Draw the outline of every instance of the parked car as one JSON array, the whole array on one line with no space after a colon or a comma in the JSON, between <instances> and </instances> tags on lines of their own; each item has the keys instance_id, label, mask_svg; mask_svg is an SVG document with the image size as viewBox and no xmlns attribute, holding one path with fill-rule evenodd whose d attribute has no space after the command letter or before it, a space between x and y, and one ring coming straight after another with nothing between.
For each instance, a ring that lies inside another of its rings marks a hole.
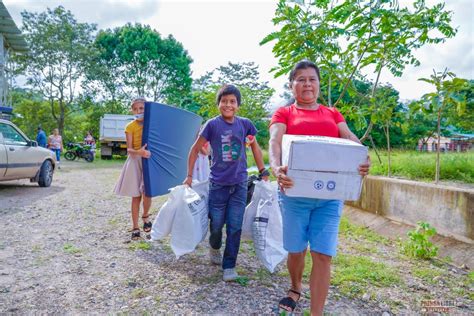
<instances>
[{"instance_id":1,"label":"parked car","mask_svg":"<svg viewBox=\"0 0 474 316\"><path fill-rule=\"evenodd\" d=\"M29 139L22 131L11 122L7 120L0 119L0 181L14 180L19 179L30 179L31 182L38 182L39 186L44 187L48 187L51 185L56 164L56 160L53 152L45 148L38 147L37 142Z\"/></svg>"}]
</instances>

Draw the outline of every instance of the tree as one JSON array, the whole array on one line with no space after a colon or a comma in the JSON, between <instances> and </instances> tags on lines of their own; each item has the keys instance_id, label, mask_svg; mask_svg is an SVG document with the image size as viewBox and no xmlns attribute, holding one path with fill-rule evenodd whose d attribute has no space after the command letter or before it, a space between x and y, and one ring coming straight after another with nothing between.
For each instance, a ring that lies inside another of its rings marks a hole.
<instances>
[{"instance_id":1,"label":"tree","mask_svg":"<svg viewBox=\"0 0 474 316\"><path fill-rule=\"evenodd\" d=\"M435 183L438 184L439 180L440 166L439 155L441 148L440 149L441 127L441 121L443 116L443 112L448 108L455 109L456 113L463 114L466 108L467 100L466 92L469 91L469 82L465 79L456 78L454 74L446 69L442 72L437 72L433 69L433 74L428 78L421 78L420 80L427 82L435 86L436 92L425 94L422 98L419 103L423 110L427 112L436 113L437 119L437 137L438 141L437 145L436 168Z\"/></svg>"},{"instance_id":2,"label":"tree","mask_svg":"<svg viewBox=\"0 0 474 316\"><path fill-rule=\"evenodd\" d=\"M47 134L52 132L53 129L57 127L57 123L51 115L51 108L48 101L44 100L42 95L31 90L15 88L11 93L13 105L15 103L15 114L12 120L22 131L32 139L36 139L37 128L41 127Z\"/></svg>"},{"instance_id":3,"label":"tree","mask_svg":"<svg viewBox=\"0 0 474 316\"><path fill-rule=\"evenodd\" d=\"M465 109L461 109L461 111L454 107L448 107L446 110L446 124L449 126L453 126L457 131L469 133L474 133L474 80L467 80L467 84L465 87L461 87L459 92L465 96L466 100L466 104Z\"/></svg>"},{"instance_id":4,"label":"tree","mask_svg":"<svg viewBox=\"0 0 474 316\"><path fill-rule=\"evenodd\" d=\"M409 110L406 114L404 129L407 138L407 142L412 145L413 149L418 143L421 139L421 147L427 144L428 140L436 133L436 127L435 129L437 119L435 113L428 113L420 111L420 100L410 102L409 106Z\"/></svg>"},{"instance_id":5,"label":"tree","mask_svg":"<svg viewBox=\"0 0 474 316\"><path fill-rule=\"evenodd\" d=\"M247 117L252 120L258 130L258 138L261 145L266 147L269 138L268 129L268 103L275 90L268 86L268 82L262 81L257 67L253 62L241 63L233 63L229 62L228 65L221 66L207 73L196 80L193 85L193 98L186 104L186 108L195 112L207 119L208 119L220 114L216 105L216 95L219 88L225 83L233 84L238 87L242 95L242 103L239 109L239 116Z\"/></svg>"},{"instance_id":6,"label":"tree","mask_svg":"<svg viewBox=\"0 0 474 316\"><path fill-rule=\"evenodd\" d=\"M353 79L361 78L361 70L373 69L376 78L369 93L361 96L366 100L359 106L367 106L372 112L377 108L375 96L381 74L384 69L388 69L394 76L401 76L407 64L418 66L419 60L413 55L413 51L428 43L440 43L456 34L456 30L450 26L452 12L444 10L444 4L438 4L429 8L423 0L414 1L412 10L400 8L397 0L382 0L378 1L364 0L331 1L319 0L309 2L301 1L280 0L273 20L274 24L281 27L279 31L269 34L261 41L261 45L275 41L273 49L274 55L279 59L278 66L273 69L275 76L286 74L296 62L302 59L309 59L317 62L325 76L322 81L327 83L328 94L327 105L332 106L338 105L347 92L358 93L353 84ZM332 83L338 81L343 88L333 104ZM361 141L369 136L375 121L375 117L371 117ZM352 107L353 105L341 104L341 107ZM437 33L441 36L431 35Z\"/></svg>"},{"instance_id":7,"label":"tree","mask_svg":"<svg viewBox=\"0 0 474 316\"><path fill-rule=\"evenodd\" d=\"M93 58L88 71L88 81L96 85L96 89L104 91L106 96L113 100L120 99L129 99L135 96L142 96L153 100L177 105L181 105L183 101L190 93L192 80L190 76L190 65L192 61L187 52L179 42L170 35L166 38L162 38L158 32L145 25L137 24L133 25L128 24L121 27L100 31L96 38L94 45L97 52Z\"/></svg>"},{"instance_id":8,"label":"tree","mask_svg":"<svg viewBox=\"0 0 474 316\"><path fill-rule=\"evenodd\" d=\"M382 128L384 132L386 139L387 148L388 156L388 164L387 168L388 172L388 177L391 177L391 151L390 132L390 128L393 122L393 117L395 113L395 109L398 104L398 92L394 95L391 87L380 87L377 91L375 97L379 100L377 110L373 114L376 122L382 122Z\"/></svg>"},{"instance_id":9,"label":"tree","mask_svg":"<svg viewBox=\"0 0 474 316\"><path fill-rule=\"evenodd\" d=\"M25 11L21 13L23 18L23 32L30 48L30 53L18 56L16 60L27 74L27 82L44 96L48 100L52 117L53 117L61 134L64 130L66 117L75 110L74 100L78 93L77 89L81 81L87 60L91 53L93 34L96 28L95 24L81 23L77 22L72 13L60 6L42 13L33 13Z\"/></svg>"}]
</instances>

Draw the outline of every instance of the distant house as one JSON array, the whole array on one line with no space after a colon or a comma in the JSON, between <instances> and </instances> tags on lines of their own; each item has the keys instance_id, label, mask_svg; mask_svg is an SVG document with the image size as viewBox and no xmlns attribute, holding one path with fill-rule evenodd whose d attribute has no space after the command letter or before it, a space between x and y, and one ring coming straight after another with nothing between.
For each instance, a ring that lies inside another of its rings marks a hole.
<instances>
[{"instance_id":1,"label":"distant house","mask_svg":"<svg viewBox=\"0 0 474 316\"><path fill-rule=\"evenodd\" d=\"M12 79L11 65L10 56L12 52L25 53L28 51L27 43L22 35L20 30L16 25L5 6L3 2L0 1L0 118L8 118L12 112L12 104L9 92L10 88L10 83Z\"/></svg>"},{"instance_id":2,"label":"distant house","mask_svg":"<svg viewBox=\"0 0 474 316\"><path fill-rule=\"evenodd\" d=\"M470 150L474 150L474 134L462 134L456 133L448 137L440 136L440 151L444 152L451 151L462 152ZM438 141L437 135L435 135L426 140L421 138L418 142L417 150L420 151L434 152L437 151Z\"/></svg>"}]
</instances>

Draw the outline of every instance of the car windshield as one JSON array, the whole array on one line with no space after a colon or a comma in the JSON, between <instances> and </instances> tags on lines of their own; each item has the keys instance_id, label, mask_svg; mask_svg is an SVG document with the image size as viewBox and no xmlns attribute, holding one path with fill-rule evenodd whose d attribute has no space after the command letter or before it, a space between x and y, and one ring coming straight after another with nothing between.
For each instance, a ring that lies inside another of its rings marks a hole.
<instances>
[{"instance_id":1,"label":"car windshield","mask_svg":"<svg viewBox=\"0 0 474 316\"><path fill-rule=\"evenodd\" d=\"M15 145L26 146L27 142L25 138L16 130L10 125L2 123L0 123L0 133L2 134L4 143L7 145Z\"/></svg>"}]
</instances>

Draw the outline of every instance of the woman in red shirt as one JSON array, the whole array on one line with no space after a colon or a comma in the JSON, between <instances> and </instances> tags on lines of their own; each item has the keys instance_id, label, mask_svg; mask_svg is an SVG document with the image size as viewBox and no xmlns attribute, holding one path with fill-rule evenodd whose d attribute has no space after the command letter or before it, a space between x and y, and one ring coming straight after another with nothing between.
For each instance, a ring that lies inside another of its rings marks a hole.
<instances>
[{"instance_id":1,"label":"woman in red shirt","mask_svg":"<svg viewBox=\"0 0 474 316\"><path fill-rule=\"evenodd\" d=\"M284 190L293 186L293 180L286 175L288 167L281 165L282 139L284 134L323 136L345 138L360 143L359 139L350 131L342 115L334 108L330 108L317 103L320 85L319 69L315 64L304 59L296 64L290 74L289 81L295 100L293 104L278 109L273 116L270 125L270 142L269 153L272 170L278 181L280 192L279 196L282 215L284 248L288 251L287 265L291 280L291 287L288 292L288 296L279 301L279 307L290 312L294 310L301 295L303 275L306 251L309 243L312 260L312 267L310 280L311 310L311 315L322 315L329 287L331 258L336 254L338 229L342 211L343 201L293 197L285 196ZM369 159L365 164L359 165L359 172L363 177L368 173L370 165Z\"/></svg>"}]
</instances>

